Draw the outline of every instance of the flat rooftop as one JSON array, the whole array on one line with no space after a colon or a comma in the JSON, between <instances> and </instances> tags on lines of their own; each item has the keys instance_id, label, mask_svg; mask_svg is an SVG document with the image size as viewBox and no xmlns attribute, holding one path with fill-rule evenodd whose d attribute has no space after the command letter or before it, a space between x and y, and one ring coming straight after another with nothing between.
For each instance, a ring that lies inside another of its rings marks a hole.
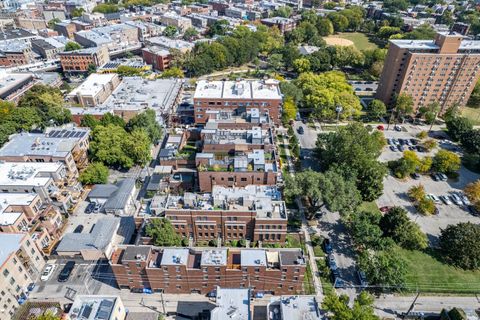
<instances>
[{"instance_id":1,"label":"flat rooftop","mask_svg":"<svg viewBox=\"0 0 480 320\"><path fill-rule=\"evenodd\" d=\"M251 320L250 307L250 293L249 289L243 289L223 288L217 287L216 297L216 301L217 307L212 310L210 315L212 320L225 320L229 319L236 320Z\"/></svg>"},{"instance_id":2,"label":"flat rooftop","mask_svg":"<svg viewBox=\"0 0 480 320\"><path fill-rule=\"evenodd\" d=\"M405 49L420 50L424 49L427 50L438 50L441 48L432 40L390 40L390 42L401 48ZM480 50L480 40L467 40L462 40L460 45L459 50Z\"/></svg>"},{"instance_id":3,"label":"flat rooftop","mask_svg":"<svg viewBox=\"0 0 480 320\"><path fill-rule=\"evenodd\" d=\"M266 266L267 264L266 255L266 251L261 249L257 250L253 249L244 249L240 251L241 253L241 266Z\"/></svg>"},{"instance_id":4,"label":"flat rooftop","mask_svg":"<svg viewBox=\"0 0 480 320\"><path fill-rule=\"evenodd\" d=\"M263 129L259 127L254 127L250 129L218 129L218 123L211 121L209 121L201 132L204 136L204 144L260 144L264 145L273 144L273 139L272 132L267 129Z\"/></svg>"},{"instance_id":5,"label":"flat rooftop","mask_svg":"<svg viewBox=\"0 0 480 320\"><path fill-rule=\"evenodd\" d=\"M119 76L115 73L111 73L101 74L94 73L89 75L87 79L78 87L71 91L67 96L75 96L79 95L84 96L95 96L101 92L104 91L104 87L113 81L114 78Z\"/></svg>"},{"instance_id":6,"label":"flat rooftop","mask_svg":"<svg viewBox=\"0 0 480 320\"><path fill-rule=\"evenodd\" d=\"M0 233L0 243L3 243L0 247L0 265L3 265L8 258L20 248L21 242L24 238L27 235L23 233Z\"/></svg>"},{"instance_id":7,"label":"flat rooftop","mask_svg":"<svg viewBox=\"0 0 480 320\"><path fill-rule=\"evenodd\" d=\"M29 73L12 73L0 72L0 97L5 98L9 94L10 94L12 90L29 82L33 80L33 74Z\"/></svg>"},{"instance_id":8,"label":"flat rooftop","mask_svg":"<svg viewBox=\"0 0 480 320\"><path fill-rule=\"evenodd\" d=\"M149 80L138 77L124 77L119 85L105 102L99 107L109 110L140 110L148 108L152 109L159 113L169 112L174 104L182 85L182 81L173 79L163 79Z\"/></svg>"},{"instance_id":9,"label":"flat rooftop","mask_svg":"<svg viewBox=\"0 0 480 320\"><path fill-rule=\"evenodd\" d=\"M167 37L163 36L159 36L157 37L153 37L148 39L147 42L153 45L155 45L168 49L190 50L194 48L194 44L193 43L182 40L176 39L171 39Z\"/></svg>"},{"instance_id":10,"label":"flat rooftop","mask_svg":"<svg viewBox=\"0 0 480 320\"><path fill-rule=\"evenodd\" d=\"M201 265L204 266L209 266L226 265L227 261L227 250L225 249L218 249L210 250L211 249L202 251L201 261Z\"/></svg>"},{"instance_id":11,"label":"flat rooftop","mask_svg":"<svg viewBox=\"0 0 480 320\"><path fill-rule=\"evenodd\" d=\"M53 129L47 133L21 133L13 135L10 139L0 150L0 157L34 156L40 156L65 157L70 153L78 142L86 136L88 136L90 130L87 128L81 128L74 127L67 129Z\"/></svg>"},{"instance_id":12,"label":"flat rooftop","mask_svg":"<svg viewBox=\"0 0 480 320\"><path fill-rule=\"evenodd\" d=\"M230 99L251 100L255 99L257 100L261 99L270 100L281 100L282 96L278 85L278 81L270 79L268 80L251 80L229 81L215 81L201 80L197 82L196 90L194 95L194 99Z\"/></svg>"},{"instance_id":13,"label":"flat rooftop","mask_svg":"<svg viewBox=\"0 0 480 320\"><path fill-rule=\"evenodd\" d=\"M323 318L320 313L319 304L315 296L282 296L280 297L273 297L267 308L267 313L274 315L272 320L302 320L306 319L313 320L319 320Z\"/></svg>"},{"instance_id":14,"label":"flat rooftop","mask_svg":"<svg viewBox=\"0 0 480 320\"><path fill-rule=\"evenodd\" d=\"M112 296L83 295L82 295L77 295L70 309L69 316L70 319L95 320L111 320L111 316L113 313L118 297Z\"/></svg>"},{"instance_id":15,"label":"flat rooftop","mask_svg":"<svg viewBox=\"0 0 480 320\"><path fill-rule=\"evenodd\" d=\"M0 213L4 212L4 210L10 206L26 206L30 205L33 200L38 196L36 193L0 193Z\"/></svg>"},{"instance_id":16,"label":"flat rooftop","mask_svg":"<svg viewBox=\"0 0 480 320\"><path fill-rule=\"evenodd\" d=\"M0 186L14 185L25 186L44 186L49 182L51 178L49 174L57 172L65 166L59 162L42 162L44 163L36 162L0 162Z\"/></svg>"},{"instance_id":17,"label":"flat rooftop","mask_svg":"<svg viewBox=\"0 0 480 320\"><path fill-rule=\"evenodd\" d=\"M175 248L167 248L163 250L162 260L161 261L161 265L184 265L186 266L188 262L189 253L189 249Z\"/></svg>"}]
</instances>

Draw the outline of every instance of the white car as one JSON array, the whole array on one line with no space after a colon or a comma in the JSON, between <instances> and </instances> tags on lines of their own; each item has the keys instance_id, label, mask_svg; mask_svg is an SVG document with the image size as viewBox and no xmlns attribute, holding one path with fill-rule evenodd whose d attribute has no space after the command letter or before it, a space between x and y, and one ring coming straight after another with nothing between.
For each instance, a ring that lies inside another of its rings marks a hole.
<instances>
[{"instance_id":1,"label":"white car","mask_svg":"<svg viewBox=\"0 0 480 320\"><path fill-rule=\"evenodd\" d=\"M463 205L463 203L459 195L455 194L452 194L450 197L453 202L457 205Z\"/></svg>"},{"instance_id":2,"label":"white car","mask_svg":"<svg viewBox=\"0 0 480 320\"><path fill-rule=\"evenodd\" d=\"M436 196L433 194L428 194L427 197L432 200L435 201L433 202L438 204L441 203L440 199Z\"/></svg>"},{"instance_id":3,"label":"white car","mask_svg":"<svg viewBox=\"0 0 480 320\"><path fill-rule=\"evenodd\" d=\"M464 205L469 206L471 203L468 198L464 195L461 195L461 199L462 199Z\"/></svg>"},{"instance_id":4,"label":"white car","mask_svg":"<svg viewBox=\"0 0 480 320\"><path fill-rule=\"evenodd\" d=\"M49 279L52 275L56 267L56 266L52 264L48 264L45 268L40 278L42 282L43 281L48 281Z\"/></svg>"},{"instance_id":5,"label":"white car","mask_svg":"<svg viewBox=\"0 0 480 320\"><path fill-rule=\"evenodd\" d=\"M452 201L450 200L449 196L443 195L439 197L441 198L440 199L447 205L452 205Z\"/></svg>"}]
</instances>

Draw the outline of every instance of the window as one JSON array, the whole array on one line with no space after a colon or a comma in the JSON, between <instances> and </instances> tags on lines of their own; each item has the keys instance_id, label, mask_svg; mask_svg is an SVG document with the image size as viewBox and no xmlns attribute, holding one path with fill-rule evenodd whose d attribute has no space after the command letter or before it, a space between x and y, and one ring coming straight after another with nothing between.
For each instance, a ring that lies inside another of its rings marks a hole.
<instances>
[{"instance_id":1,"label":"window","mask_svg":"<svg viewBox=\"0 0 480 320\"><path fill-rule=\"evenodd\" d=\"M176 285L176 289L181 289L181 285Z\"/></svg>"},{"instance_id":2,"label":"window","mask_svg":"<svg viewBox=\"0 0 480 320\"><path fill-rule=\"evenodd\" d=\"M3 275L6 277L8 277L9 273L8 269L6 269L3 271Z\"/></svg>"}]
</instances>

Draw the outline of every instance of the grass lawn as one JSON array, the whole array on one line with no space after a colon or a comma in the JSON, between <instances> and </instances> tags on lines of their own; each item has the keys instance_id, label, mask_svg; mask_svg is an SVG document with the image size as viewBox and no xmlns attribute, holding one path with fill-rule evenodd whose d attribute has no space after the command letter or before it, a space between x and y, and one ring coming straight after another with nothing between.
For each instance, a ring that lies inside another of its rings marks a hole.
<instances>
[{"instance_id":1,"label":"grass lawn","mask_svg":"<svg viewBox=\"0 0 480 320\"><path fill-rule=\"evenodd\" d=\"M339 33L332 36L334 36L349 40L353 42L355 46L358 50L364 50L375 49L379 47L375 44L376 43L371 42L365 34L357 32L352 32L354 33Z\"/></svg>"},{"instance_id":2,"label":"grass lawn","mask_svg":"<svg viewBox=\"0 0 480 320\"><path fill-rule=\"evenodd\" d=\"M421 292L471 294L480 292L480 271L466 271L441 263L431 255L418 251L411 251L399 248L397 248L398 253L407 263L408 270L406 284L409 291L416 291L417 289Z\"/></svg>"},{"instance_id":3,"label":"grass lawn","mask_svg":"<svg viewBox=\"0 0 480 320\"><path fill-rule=\"evenodd\" d=\"M471 120L474 124L475 125L480 125L480 108L474 109L476 108L464 107L461 110L461 115Z\"/></svg>"},{"instance_id":4,"label":"grass lawn","mask_svg":"<svg viewBox=\"0 0 480 320\"><path fill-rule=\"evenodd\" d=\"M364 201L359 207L358 210L360 211L373 212L375 211L380 212L379 208L378 207L375 202L375 201L368 202Z\"/></svg>"}]
</instances>

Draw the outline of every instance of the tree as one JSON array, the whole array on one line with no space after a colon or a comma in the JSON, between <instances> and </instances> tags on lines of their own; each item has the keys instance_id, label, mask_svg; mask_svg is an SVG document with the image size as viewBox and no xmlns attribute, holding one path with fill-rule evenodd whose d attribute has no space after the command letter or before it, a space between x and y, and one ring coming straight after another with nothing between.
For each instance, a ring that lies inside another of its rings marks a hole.
<instances>
[{"instance_id":1,"label":"tree","mask_svg":"<svg viewBox=\"0 0 480 320\"><path fill-rule=\"evenodd\" d=\"M310 62L310 60L306 58L301 58L294 60L293 64L296 72L301 73L310 71L311 67Z\"/></svg>"},{"instance_id":2,"label":"tree","mask_svg":"<svg viewBox=\"0 0 480 320\"><path fill-rule=\"evenodd\" d=\"M176 67L170 67L170 68L162 72L162 73L160 76L160 78L184 78L184 74L182 70L180 68Z\"/></svg>"},{"instance_id":3,"label":"tree","mask_svg":"<svg viewBox=\"0 0 480 320\"><path fill-rule=\"evenodd\" d=\"M159 124L156 119L156 115L155 110L149 109L137 115L131 119L129 121L126 125L127 132L131 132L137 129L144 129L148 134L151 143L157 143L160 139L162 134L162 130Z\"/></svg>"},{"instance_id":4,"label":"tree","mask_svg":"<svg viewBox=\"0 0 480 320\"><path fill-rule=\"evenodd\" d=\"M464 189L464 192L467 197L475 206L480 208L480 180L477 180L477 181L467 184Z\"/></svg>"},{"instance_id":5,"label":"tree","mask_svg":"<svg viewBox=\"0 0 480 320\"><path fill-rule=\"evenodd\" d=\"M15 127L15 131L29 131L40 124L42 120L38 112L35 108L29 107L23 108L15 108L2 120L13 124Z\"/></svg>"},{"instance_id":6,"label":"tree","mask_svg":"<svg viewBox=\"0 0 480 320\"><path fill-rule=\"evenodd\" d=\"M119 11L119 7L117 5L109 3L101 3L94 7L93 12L97 12L105 14L110 13L114 13Z\"/></svg>"},{"instance_id":7,"label":"tree","mask_svg":"<svg viewBox=\"0 0 480 320\"><path fill-rule=\"evenodd\" d=\"M89 164L87 168L82 172L80 173L79 180L84 184L103 184L107 183L109 173L108 168L101 163L99 162L94 162Z\"/></svg>"},{"instance_id":8,"label":"tree","mask_svg":"<svg viewBox=\"0 0 480 320\"><path fill-rule=\"evenodd\" d=\"M356 123L341 127L337 132L319 135L316 145L317 156L319 160L321 167L327 170L331 167L338 167L347 176L355 177L358 189L361 193L364 201L371 201L379 197L383 191L383 179L387 172L386 167L377 160L385 143L385 140L382 133L377 131L371 134L368 131L363 125Z\"/></svg>"},{"instance_id":9,"label":"tree","mask_svg":"<svg viewBox=\"0 0 480 320\"><path fill-rule=\"evenodd\" d=\"M292 199L296 197L306 197L313 206L316 206L318 202L322 201L322 191L320 187L323 176L321 173L313 171L309 169L298 173L293 177L288 175L285 179L285 183L284 196L287 198Z\"/></svg>"},{"instance_id":10,"label":"tree","mask_svg":"<svg viewBox=\"0 0 480 320\"><path fill-rule=\"evenodd\" d=\"M461 143L465 150L469 153L475 154L479 154L480 152L480 130L478 129L474 129L463 135L462 135L461 139Z\"/></svg>"},{"instance_id":11,"label":"tree","mask_svg":"<svg viewBox=\"0 0 480 320\"><path fill-rule=\"evenodd\" d=\"M127 146L130 147L130 140L128 134L124 129L125 128L112 124L108 124L107 126L101 125L96 126L93 130L89 149L92 160L101 162L108 166L119 167L128 169L133 166L134 161L128 154Z\"/></svg>"},{"instance_id":12,"label":"tree","mask_svg":"<svg viewBox=\"0 0 480 320\"><path fill-rule=\"evenodd\" d=\"M461 223L454 225L448 225L445 229L441 230L439 240L440 249L446 262L460 268L473 270L480 268L480 225L468 222L466 223Z\"/></svg>"},{"instance_id":13,"label":"tree","mask_svg":"<svg viewBox=\"0 0 480 320\"><path fill-rule=\"evenodd\" d=\"M190 27L186 29L183 35L183 39L186 41L191 41L198 37L198 31L194 28Z\"/></svg>"},{"instance_id":14,"label":"tree","mask_svg":"<svg viewBox=\"0 0 480 320\"><path fill-rule=\"evenodd\" d=\"M480 81L478 81L475 86L471 94L467 103L467 106L473 108L479 108L480 106Z\"/></svg>"},{"instance_id":15,"label":"tree","mask_svg":"<svg viewBox=\"0 0 480 320\"><path fill-rule=\"evenodd\" d=\"M118 66L115 72L119 74L121 77L140 76L144 73L143 72L141 69L130 66L125 65L121 65L119 66Z\"/></svg>"},{"instance_id":16,"label":"tree","mask_svg":"<svg viewBox=\"0 0 480 320\"><path fill-rule=\"evenodd\" d=\"M341 32L345 31L349 24L348 20L345 16L340 13L336 12L328 14L328 18L332 23L335 32Z\"/></svg>"},{"instance_id":17,"label":"tree","mask_svg":"<svg viewBox=\"0 0 480 320\"><path fill-rule=\"evenodd\" d=\"M423 148L428 152L429 152L435 148L436 148L438 144L437 143L435 140L431 139L426 139L422 144Z\"/></svg>"},{"instance_id":18,"label":"tree","mask_svg":"<svg viewBox=\"0 0 480 320\"><path fill-rule=\"evenodd\" d=\"M321 307L326 310L329 316L328 318L334 320L377 320L380 318L374 314L374 309L373 304L374 300L372 296L364 290L355 300L351 309L349 306L349 299L347 295L337 296L334 292L326 295Z\"/></svg>"},{"instance_id":19,"label":"tree","mask_svg":"<svg viewBox=\"0 0 480 320\"><path fill-rule=\"evenodd\" d=\"M97 69L97 66L95 64L91 63L87 66L87 75L89 75L95 73Z\"/></svg>"},{"instance_id":20,"label":"tree","mask_svg":"<svg viewBox=\"0 0 480 320\"><path fill-rule=\"evenodd\" d=\"M410 187L407 193L410 199L416 202L418 202L425 198L426 197L426 193L423 185L422 184L418 184L420 185L417 185Z\"/></svg>"},{"instance_id":21,"label":"tree","mask_svg":"<svg viewBox=\"0 0 480 320\"><path fill-rule=\"evenodd\" d=\"M302 73L295 81L295 85L301 89L303 93L303 105L307 108L312 108L312 115L320 119L335 119L337 116L336 108L342 105L342 111L339 118L346 119L353 117L357 117L360 115L361 105L357 96L356 97L350 84L348 83L344 74L338 71L325 72L317 75L311 72Z\"/></svg>"},{"instance_id":22,"label":"tree","mask_svg":"<svg viewBox=\"0 0 480 320\"><path fill-rule=\"evenodd\" d=\"M162 34L167 37L169 38L173 38L177 35L178 31L178 29L174 26L172 25L168 25L164 30Z\"/></svg>"},{"instance_id":23,"label":"tree","mask_svg":"<svg viewBox=\"0 0 480 320\"><path fill-rule=\"evenodd\" d=\"M34 316L33 320L61 320L62 317L60 316L55 315L50 311L48 311L43 314L35 317Z\"/></svg>"},{"instance_id":24,"label":"tree","mask_svg":"<svg viewBox=\"0 0 480 320\"><path fill-rule=\"evenodd\" d=\"M65 51L73 51L77 50L82 49L82 46L76 42L70 41L69 40L65 46Z\"/></svg>"},{"instance_id":25,"label":"tree","mask_svg":"<svg viewBox=\"0 0 480 320\"><path fill-rule=\"evenodd\" d=\"M76 8L72 9L71 13L72 17L81 17L83 14L85 10L84 9L84 8L79 7L81 8Z\"/></svg>"},{"instance_id":26,"label":"tree","mask_svg":"<svg viewBox=\"0 0 480 320\"><path fill-rule=\"evenodd\" d=\"M284 100L282 112L282 122L287 123L291 120L296 118L297 110L297 108L294 101L292 97L288 96L284 99Z\"/></svg>"},{"instance_id":27,"label":"tree","mask_svg":"<svg viewBox=\"0 0 480 320\"><path fill-rule=\"evenodd\" d=\"M54 18L50 20L50 22L49 20L47 24L48 28L53 29L54 29L55 25L60 22L62 21L58 18Z\"/></svg>"},{"instance_id":28,"label":"tree","mask_svg":"<svg viewBox=\"0 0 480 320\"><path fill-rule=\"evenodd\" d=\"M431 215L435 213L436 209L436 208L435 204L433 200L426 197L424 197L418 201L415 207L420 214L427 215Z\"/></svg>"},{"instance_id":29,"label":"tree","mask_svg":"<svg viewBox=\"0 0 480 320\"><path fill-rule=\"evenodd\" d=\"M421 166L421 161L417 155L414 151L407 150L403 152L403 156L400 160L393 161L389 164L395 176L402 179L417 171L417 168Z\"/></svg>"},{"instance_id":30,"label":"tree","mask_svg":"<svg viewBox=\"0 0 480 320\"><path fill-rule=\"evenodd\" d=\"M352 212L361 204L362 198L360 192L355 185L355 181L351 179L347 179L338 172L334 170L329 170L324 174L324 179L320 187L322 193L322 197L325 204L330 211L338 211L343 214L347 214Z\"/></svg>"},{"instance_id":31,"label":"tree","mask_svg":"<svg viewBox=\"0 0 480 320\"><path fill-rule=\"evenodd\" d=\"M273 11L272 16L275 17L279 17L288 18L292 15L293 11L293 10L291 7L287 6L281 6L283 7L279 7L278 9Z\"/></svg>"},{"instance_id":32,"label":"tree","mask_svg":"<svg viewBox=\"0 0 480 320\"><path fill-rule=\"evenodd\" d=\"M461 161L460 157L453 152L444 149L440 149L433 158L432 166L435 171L446 173L452 173L457 171L460 169Z\"/></svg>"},{"instance_id":33,"label":"tree","mask_svg":"<svg viewBox=\"0 0 480 320\"><path fill-rule=\"evenodd\" d=\"M316 26L320 35L323 36L328 36L334 33L334 27L332 23L329 19L320 17L319 16Z\"/></svg>"},{"instance_id":34,"label":"tree","mask_svg":"<svg viewBox=\"0 0 480 320\"><path fill-rule=\"evenodd\" d=\"M273 54L269 56L267 60L269 67L274 70L279 70L284 67L283 58L284 57L280 54Z\"/></svg>"},{"instance_id":35,"label":"tree","mask_svg":"<svg viewBox=\"0 0 480 320\"><path fill-rule=\"evenodd\" d=\"M377 36L382 39L384 40L388 40L391 36L402 33L401 32L401 29L397 27L386 26L382 26L377 33Z\"/></svg>"},{"instance_id":36,"label":"tree","mask_svg":"<svg viewBox=\"0 0 480 320\"><path fill-rule=\"evenodd\" d=\"M423 40L427 40L434 39L435 37L436 31L428 24L422 24L411 32L405 34L405 39Z\"/></svg>"},{"instance_id":37,"label":"tree","mask_svg":"<svg viewBox=\"0 0 480 320\"><path fill-rule=\"evenodd\" d=\"M291 97L295 103L296 104L297 104L302 100L303 96L302 90L296 86L293 82L289 81L283 81L280 83L280 87L281 91L286 98Z\"/></svg>"},{"instance_id":38,"label":"tree","mask_svg":"<svg viewBox=\"0 0 480 320\"><path fill-rule=\"evenodd\" d=\"M353 46L335 46L335 53L333 57L334 63L337 67L352 66L363 66L364 62L364 55L357 49Z\"/></svg>"},{"instance_id":39,"label":"tree","mask_svg":"<svg viewBox=\"0 0 480 320\"><path fill-rule=\"evenodd\" d=\"M468 133L473 130L473 124L470 119L463 117L451 117L446 119L445 123L448 131L448 135L450 136L452 140L456 141L460 141L464 135Z\"/></svg>"},{"instance_id":40,"label":"tree","mask_svg":"<svg viewBox=\"0 0 480 320\"><path fill-rule=\"evenodd\" d=\"M181 246L181 238L175 231L170 221L166 218L157 218L155 219L151 219L149 223L145 226L145 231L148 236L152 238L154 245L159 246Z\"/></svg>"},{"instance_id":41,"label":"tree","mask_svg":"<svg viewBox=\"0 0 480 320\"><path fill-rule=\"evenodd\" d=\"M374 99L368 104L367 111L368 117L373 120L376 120L386 115L387 110L385 105L382 101L375 99Z\"/></svg>"},{"instance_id":42,"label":"tree","mask_svg":"<svg viewBox=\"0 0 480 320\"><path fill-rule=\"evenodd\" d=\"M359 256L358 263L361 269L365 272L370 284L390 287L391 290L400 289L402 288L405 282L406 270L406 262L391 248L377 251L368 250L361 252Z\"/></svg>"},{"instance_id":43,"label":"tree","mask_svg":"<svg viewBox=\"0 0 480 320\"><path fill-rule=\"evenodd\" d=\"M411 250L424 250L428 245L428 240L426 235L421 230L417 224L409 219L406 210L400 207L393 207L380 219L380 227L384 235L392 238L397 244L406 249Z\"/></svg>"},{"instance_id":44,"label":"tree","mask_svg":"<svg viewBox=\"0 0 480 320\"><path fill-rule=\"evenodd\" d=\"M395 102L395 110L397 114L396 118L398 122L398 119L410 114L413 112L413 99L409 94L405 93L402 93L396 97Z\"/></svg>"},{"instance_id":45,"label":"tree","mask_svg":"<svg viewBox=\"0 0 480 320\"><path fill-rule=\"evenodd\" d=\"M350 232L355 243L359 247L363 249L371 249L376 250L381 248L383 244L382 239L383 233L379 225L381 217L380 212L376 211L361 211L355 213L350 216L349 227Z\"/></svg>"},{"instance_id":46,"label":"tree","mask_svg":"<svg viewBox=\"0 0 480 320\"><path fill-rule=\"evenodd\" d=\"M215 35L225 35L226 32L229 25L228 21L224 20L217 20L210 26L208 31L208 35L213 37Z\"/></svg>"},{"instance_id":47,"label":"tree","mask_svg":"<svg viewBox=\"0 0 480 320\"><path fill-rule=\"evenodd\" d=\"M43 85L35 85L21 97L18 103L18 108L34 108L37 112L41 119L41 123L37 124L41 127L44 127L54 125L59 125L71 122L72 118L69 109L64 107L64 101L62 92L58 89Z\"/></svg>"},{"instance_id":48,"label":"tree","mask_svg":"<svg viewBox=\"0 0 480 320\"><path fill-rule=\"evenodd\" d=\"M133 130L127 137L128 139L124 142L124 146L127 154L132 160L136 164L143 166L147 164L151 159L151 153L150 148L151 142L148 134L146 130L142 128L138 128Z\"/></svg>"}]
</instances>

